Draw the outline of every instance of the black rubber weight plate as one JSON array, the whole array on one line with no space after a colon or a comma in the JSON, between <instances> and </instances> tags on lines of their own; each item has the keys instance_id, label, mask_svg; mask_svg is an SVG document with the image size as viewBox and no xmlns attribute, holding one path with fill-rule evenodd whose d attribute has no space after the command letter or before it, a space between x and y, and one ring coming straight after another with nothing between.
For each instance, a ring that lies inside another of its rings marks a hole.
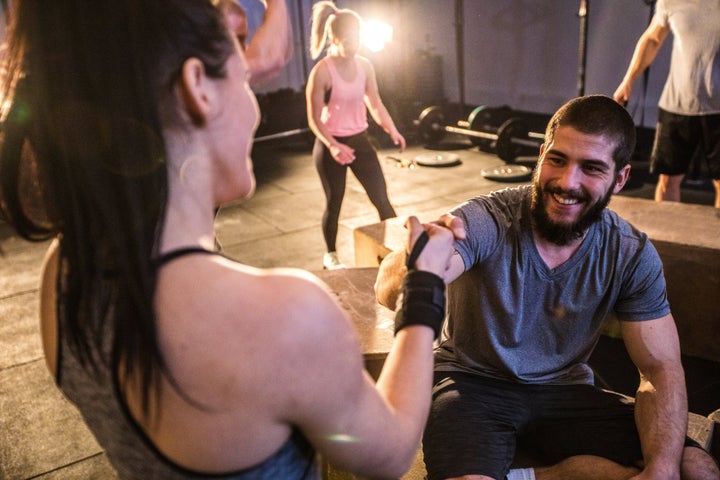
<instances>
[{"instance_id":1,"label":"black rubber weight plate","mask_svg":"<svg viewBox=\"0 0 720 480\"><path fill-rule=\"evenodd\" d=\"M532 172L531 168L521 165L505 165L497 167L482 169L481 174L482 176L490 180L504 182L521 182L530 179Z\"/></svg>"},{"instance_id":2,"label":"black rubber weight plate","mask_svg":"<svg viewBox=\"0 0 720 480\"><path fill-rule=\"evenodd\" d=\"M414 159L415 163L422 166L435 167L449 167L458 165L462 163L458 155L451 153L439 154L441 153L429 153L417 155Z\"/></svg>"}]
</instances>

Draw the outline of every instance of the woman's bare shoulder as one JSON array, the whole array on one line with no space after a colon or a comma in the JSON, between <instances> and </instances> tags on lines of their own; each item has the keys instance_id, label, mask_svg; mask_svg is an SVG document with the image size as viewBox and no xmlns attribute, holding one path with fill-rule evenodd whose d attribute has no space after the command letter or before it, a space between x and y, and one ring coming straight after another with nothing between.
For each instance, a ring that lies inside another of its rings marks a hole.
<instances>
[{"instance_id":1,"label":"woman's bare shoulder","mask_svg":"<svg viewBox=\"0 0 720 480\"><path fill-rule=\"evenodd\" d=\"M338 314L337 303L326 285L314 275L306 270L291 268L280 268L260 269L237 264L233 270L237 272L236 287L245 289L254 294L249 298L245 298L246 301L255 302L259 301L274 305L290 313L295 308L304 308L314 304L319 314L320 309L330 309L329 314ZM231 291L234 287L232 283L228 287ZM234 297L238 299L236 291Z\"/></svg>"},{"instance_id":2,"label":"woman's bare shoulder","mask_svg":"<svg viewBox=\"0 0 720 480\"><path fill-rule=\"evenodd\" d=\"M231 351L239 345L256 341L290 353L303 354L303 348L312 348L305 340L316 346L330 335L354 339L354 330L347 315L327 286L316 277L305 270L284 268L260 269L219 258L210 260L211 265L207 268L200 266L187 270L185 279L171 291L163 290L174 298L166 298L163 304L184 318L180 321L172 315L166 317L173 325L174 331L187 329L186 334L201 341L223 345ZM212 333L217 331L227 332L221 336Z\"/></svg>"},{"instance_id":3,"label":"woman's bare shoulder","mask_svg":"<svg viewBox=\"0 0 720 480\"><path fill-rule=\"evenodd\" d=\"M374 69L373 65L371 61L365 57L358 55L355 56L355 57L366 73L374 73Z\"/></svg>"},{"instance_id":4,"label":"woman's bare shoulder","mask_svg":"<svg viewBox=\"0 0 720 480\"><path fill-rule=\"evenodd\" d=\"M315 387L314 380L298 383L295 379L325 370L329 364L337 364L330 374L324 372L323 383L336 374L346 376L362 372L362 355L357 334L349 318L330 291L318 278L301 269L258 269L221 259L212 261L215 271L212 279L202 279L202 266L193 270L195 277L189 280L200 292L191 295L194 299L182 298L178 291L174 295L180 303L173 306L174 312L164 312L161 330L167 362L180 384L192 391L204 392L203 399L218 407L235 408L230 406L238 398L274 398L278 401L271 410L279 414L293 408L293 399L311 396L307 389ZM254 393L228 396L218 405L222 392L242 392L252 384ZM199 362L188 362L187 358L199 358Z\"/></svg>"},{"instance_id":5,"label":"woman's bare shoulder","mask_svg":"<svg viewBox=\"0 0 720 480\"><path fill-rule=\"evenodd\" d=\"M329 70L327 65L325 59L321 60L312 68L308 78L308 86L317 86L324 87L330 83L331 79Z\"/></svg>"}]
</instances>

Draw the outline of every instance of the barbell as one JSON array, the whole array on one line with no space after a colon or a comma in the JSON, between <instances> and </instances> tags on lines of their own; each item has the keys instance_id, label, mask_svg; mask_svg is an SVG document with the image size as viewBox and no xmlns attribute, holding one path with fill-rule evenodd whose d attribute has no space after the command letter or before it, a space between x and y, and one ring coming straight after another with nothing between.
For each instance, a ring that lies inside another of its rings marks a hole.
<instances>
[{"instance_id":1,"label":"barbell","mask_svg":"<svg viewBox=\"0 0 720 480\"><path fill-rule=\"evenodd\" d=\"M266 135L254 138L252 143L260 143L277 139L308 133L310 132L310 128L299 128L297 129L289 130Z\"/></svg>"},{"instance_id":2,"label":"barbell","mask_svg":"<svg viewBox=\"0 0 720 480\"><path fill-rule=\"evenodd\" d=\"M544 140L544 134L529 131L528 126L520 118L511 118L505 121L494 133L480 130L488 125L480 125L482 118L479 114L484 107L478 107L472 111L467 121L459 121L457 126L446 125L444 114L439 106L430 106L423 110L415 122L424 143L430 145L438 143L446 133L454 133L469 136L472 143L477 146L486 141L494 142L497 156L506 162L513 162L521 153L523 147L538 149Z\"/></svg>"}]
</instances>

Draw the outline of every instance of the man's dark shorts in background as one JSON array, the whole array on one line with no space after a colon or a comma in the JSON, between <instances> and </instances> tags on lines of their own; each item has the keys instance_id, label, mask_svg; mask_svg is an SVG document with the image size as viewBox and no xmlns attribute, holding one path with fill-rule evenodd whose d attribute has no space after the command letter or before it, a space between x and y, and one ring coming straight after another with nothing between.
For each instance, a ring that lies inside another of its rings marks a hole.
<instances>
[{"instance_id":1,"label":"man's dark shorts in background","mask_svg":"<svg viewBox=\"0 0 720 480\"><path fill-rule=\"evenodd\" d=\"M720 114L696 116L677 115L660 109L658 113L658 119L651 159L651 172L660 174L673 175L686 174L697 148L706 163L710 178L715 179L720 179Z\"/></svg>"}]
</instances>

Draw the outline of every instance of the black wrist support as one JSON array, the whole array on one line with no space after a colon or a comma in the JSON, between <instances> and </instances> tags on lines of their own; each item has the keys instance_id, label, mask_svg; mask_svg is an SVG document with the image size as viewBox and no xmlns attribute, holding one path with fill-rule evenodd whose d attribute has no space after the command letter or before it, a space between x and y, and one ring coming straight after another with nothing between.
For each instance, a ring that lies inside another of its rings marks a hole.
<instances>
[{"instance_id":1,"label":"black wrist support","mask_svg":"<svg viewBox=\"0 0 720 480\"><path fill-rule=\"evenodd\" d=\"M409 271L414 270L416 266L416 262L420 254L429 240L429 236L427 232L423 231L417 239L413 247L411 252L406 256L406 266Z\"/></svg>"},{"instance_id":2,"label":"black wrist support","mask_svg":"<svg viewBox=\"0 0 720 480\"><path fill-rule=\"evenodd\" d=\"M404 327L411 325L426 325L433 329L435 338L438 339L445 314L445 285L442 278L430 272L425 271L411 270L406 276L403 283L403 293L402 304L395 317L395 334Z\"/></svg>"}]
</instances>

